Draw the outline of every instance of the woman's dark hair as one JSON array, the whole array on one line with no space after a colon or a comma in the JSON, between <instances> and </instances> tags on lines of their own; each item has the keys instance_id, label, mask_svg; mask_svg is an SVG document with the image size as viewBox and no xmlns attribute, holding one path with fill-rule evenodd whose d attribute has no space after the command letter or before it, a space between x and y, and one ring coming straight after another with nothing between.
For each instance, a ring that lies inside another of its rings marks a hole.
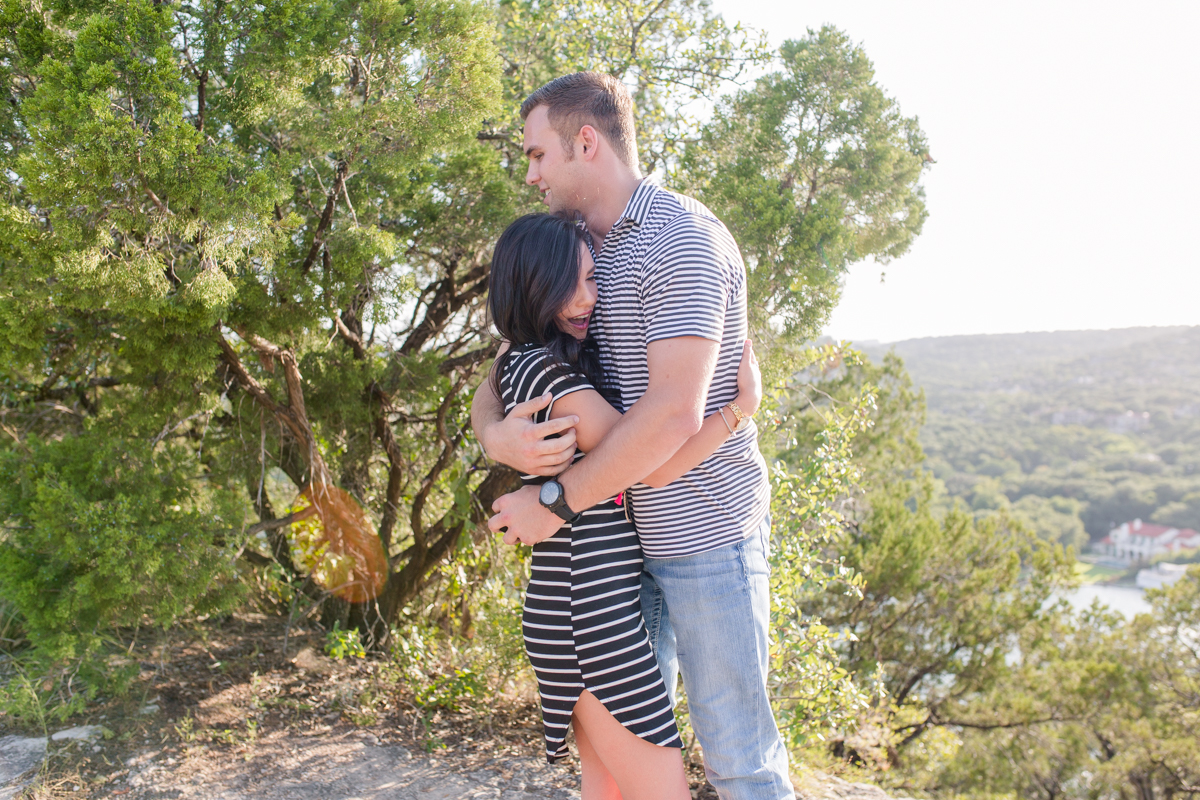
<instances>
[{"instance_id":1,"label":"woman's dark hair","mask_svg":"<svg viewBox=\"0 0 1200 800\"><path fill-rule=\"evenodd\" d=\"M512 347L493 364L490 379L497 398L502 397L500 380L507 362L515 350L523 345L544 346L561 363L560 370L580 372L599 391L607 396L607 387L596 344L590 336L581 341L559 328L556 318L573 297L578 285L581 263L580 244L584 242L584 233L567 215L542 213L523 216L512 223L501 235L495 247L490 268L488 308L491 319L501 337L509 342Z\"/></svg>"}]
</instances>

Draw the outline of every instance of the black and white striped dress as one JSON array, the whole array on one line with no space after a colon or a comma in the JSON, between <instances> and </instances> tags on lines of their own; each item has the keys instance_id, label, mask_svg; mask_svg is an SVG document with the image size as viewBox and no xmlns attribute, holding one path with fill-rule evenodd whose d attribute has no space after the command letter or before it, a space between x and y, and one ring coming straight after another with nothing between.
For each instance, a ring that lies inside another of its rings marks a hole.
<instances>
[{"instance_id":1,"label":"black and white striped dress","mask_svg":"<svg viewBox=\"0 0 1200 800\"><path fill-rule=\"evenodd\" d=\"M538 680L548 761L552 762L568 754L565 738L573 710L582 690L586 688L629 730L655 745L682 747L670 702L643 621L639 596L642 556L637 532L613 497L587 510L578 524L565 524L554 536L533 546L532 569L524 606L523 631L526 650ZM545 348L520 346L506 363L501 378L501 394L506 414L518 403L542 396L549 390L556 400L575 391L594 388L581 375L554 368L557 362ZM534 416L535 423L548 420L554 403ZM523 476L525 484L540 484L544 478Z\"/></svg>"}]
</instances>

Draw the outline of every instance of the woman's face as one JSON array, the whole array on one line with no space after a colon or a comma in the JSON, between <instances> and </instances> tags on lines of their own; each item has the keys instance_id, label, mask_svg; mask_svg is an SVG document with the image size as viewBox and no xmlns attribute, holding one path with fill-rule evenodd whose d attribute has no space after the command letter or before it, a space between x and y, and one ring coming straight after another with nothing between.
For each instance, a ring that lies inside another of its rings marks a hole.
<instances>
[{"instance_id":1,"label":"woman's face","mask_svg":"<svg viewBox=\"0 0 1200 800\"><path fill-rule=\"evenodd\" d=\"M556 320L561 330L580 340L586 337L592 312L597 300L597 289L594 274L594 264L587 247L580 242L581 257L580 262L580 271L574 295L557 315Z\"/></svg>"}]
</instances>

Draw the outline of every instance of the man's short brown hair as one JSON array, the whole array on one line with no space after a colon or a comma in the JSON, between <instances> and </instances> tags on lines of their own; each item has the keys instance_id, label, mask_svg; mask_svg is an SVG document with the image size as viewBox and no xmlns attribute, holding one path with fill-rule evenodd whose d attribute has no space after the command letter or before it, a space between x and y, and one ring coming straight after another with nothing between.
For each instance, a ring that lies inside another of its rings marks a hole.
<instances>
[{"instance_id":1,"label":"man's short brown hair","mask_svg":"<svg viewBox=\"0 0 1200 800\"><path fill-rule=\"evenodd\" d=\"M558 132L564 148L572 154L575 137L584 125L592 125L606 138L624 163L637 170L637 152L632 99L628 90L621 81L609 75L596 72L578 72L557 78L532 93L522 104L520 112L523 121L539 105L547 106L549 123Z\"/></svg>"}]
</instances>

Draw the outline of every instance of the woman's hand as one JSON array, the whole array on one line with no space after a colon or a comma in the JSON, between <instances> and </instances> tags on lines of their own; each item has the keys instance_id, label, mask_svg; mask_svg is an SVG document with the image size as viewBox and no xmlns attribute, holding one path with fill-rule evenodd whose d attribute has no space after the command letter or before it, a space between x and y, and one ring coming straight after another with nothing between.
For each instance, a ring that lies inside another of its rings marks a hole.
<instances>
[{"instance_id":1,"label":"woman's hand","mask_svg":"<svg viewBox=\"0 0 1200 800\"><path fill-rule=\"evenodd\" d=\"M737 377L739 392L735 402L745 415L753 415L758 409L762 399L763 390L761 374L751 340L747 338L744 343L743 351Z\"/></svg>"}]
</instances>

